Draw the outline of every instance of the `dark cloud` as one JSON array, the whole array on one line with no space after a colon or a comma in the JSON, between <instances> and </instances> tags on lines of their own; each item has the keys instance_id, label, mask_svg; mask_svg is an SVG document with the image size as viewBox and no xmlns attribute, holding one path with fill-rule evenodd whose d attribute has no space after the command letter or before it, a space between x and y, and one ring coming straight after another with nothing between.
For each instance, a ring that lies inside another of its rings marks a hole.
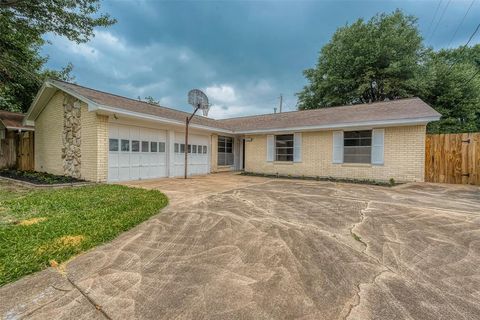
<instances>
[{"instance_id":1,"label":"dark cloud","mask_svg":"<svg viewBox=\"0 0 480 320\"><path fill-rule=\"evenodd\" d=\"M330 38L337 27L350 23L361 17L367 19L377 12L390 12L398 8L419 18L419 25L428 45L438 48L448 46L451 39L470 2L452 1L434 34L428 29L438 1L266 1L103 1L103 9L118 19L118 24L110 28L98 31L96 37L91 42L79 46L62 39L49 36L54 44L45 47L44 52L50 56L49 67L58 68L70 61L75 65L74 73L78 83L131 97L152 95L167 105L188 110L185 96L189 89L196 87L209 91L213 102L217 105L211 112L211 116L221 116L271 112L278 103L278 97L282 92L287 110L295 108L295 94L306 84L301 71L314 65L320 49ZM480 19L480 4L476 2L451 44L456 46L465 43ZM225 94L230 94L230 100L224 102ZM479 42L480 36L476 36L474 43Z\"/></svg>"}]
</instances>

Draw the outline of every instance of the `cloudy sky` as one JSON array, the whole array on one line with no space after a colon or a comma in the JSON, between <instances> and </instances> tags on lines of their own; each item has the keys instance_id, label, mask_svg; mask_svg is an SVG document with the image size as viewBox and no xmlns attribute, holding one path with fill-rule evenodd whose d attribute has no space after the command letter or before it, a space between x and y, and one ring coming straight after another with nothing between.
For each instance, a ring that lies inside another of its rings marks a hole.
<instances>
[{"instance_id":1,"label":"cloudy sky","mask_svg":"<svg viewBox=\"0 0 480 320\"><path fill-rule=\"evenodd\" d=\"M46 37L53 43L42 48L49 57L48 67L59 68L71 61L74 65L74 75L78 84L133 98L151 96L161 101L163 105L188 111L192 109L186 102L186 93L193 88L199 88L205 91L213 104L209 116L219 118L273 112L273 108L278 106L280 93L284 98L284 110L295 110L296 94L306 84L301 71L315 65L321 46L328 42L337 27L354 22L358 18L368 19L377 12L390 12L398 8L419 18L418 24L427 45L436 48L451 47L465 44L480 20L480 0L475 1L468 14L464 17L472 1L439 1L395 1L387 0L365 1L193 1L127 0L102 0L102 10L118 19L118 23L110 28L96 30L96 36L89 43L79 45L50 35ZM473 40L471 44L480 43L480 31Z\"/></svg>"}]
</instances>

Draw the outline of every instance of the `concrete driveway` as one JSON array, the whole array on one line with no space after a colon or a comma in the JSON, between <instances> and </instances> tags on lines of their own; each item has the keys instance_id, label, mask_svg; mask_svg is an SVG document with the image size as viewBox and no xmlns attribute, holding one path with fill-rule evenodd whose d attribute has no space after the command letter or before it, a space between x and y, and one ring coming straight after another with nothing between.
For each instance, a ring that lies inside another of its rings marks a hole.
<instances>
[{"instance_id":1,"label":"concrete driveway","mask_svg":"<svg viewBox=\"0 0 480 320\"><path fill-rule=\"evenodd\" d=\"M145 319L452 319L480 319L480 188L467 186L420 184L405 185L393 188L311 181L281 180L219 174L187 180L175 179L131 183L140 187L161 189L171 197L171 204L161 213L111 242L71 260L64 268L47 270L0 288L0 315L8 320L25 316L38 319L70 318Z\"/></svg>"}]
</instances>

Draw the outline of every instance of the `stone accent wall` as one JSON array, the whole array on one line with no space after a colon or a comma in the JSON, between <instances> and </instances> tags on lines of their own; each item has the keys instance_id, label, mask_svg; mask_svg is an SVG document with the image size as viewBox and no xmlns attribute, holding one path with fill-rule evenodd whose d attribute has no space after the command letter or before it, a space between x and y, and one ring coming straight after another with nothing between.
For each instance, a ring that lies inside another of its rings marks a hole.
<instances>
[{"instance_id":1,"label":"stone accent wall","mask_svg":"<svg viewBox=\"0 0 480 320\"><path fill-rule=\"evenodd\" d=\"M358 164L332 164L332 154L333 142L332 131L302 132L302 162L297 163L289 162L266 162L267 153L266 149L267 143L266 135L251 135L252 141L246 143L246 163L245 170L250 172L287 175L347 178L380 180L387 181L392 177L397 181L424 181L425 141L426 125L417 126L391 127L385 128L384 147L384 165Z\"/></svg>"},{"instance_id":2,"label":"stone accent wall","mask_svg":"<svg viewBox=\"0 0 480 320\"><path fill-rule=\"evenodd\" d=\"M62 151L63 166L64 174L70 176L77 178L81 178L81 103L77 100L70 96L65 96L63 104L63 133L62 140L63 144Z\"/></svg>"}]
</instances>

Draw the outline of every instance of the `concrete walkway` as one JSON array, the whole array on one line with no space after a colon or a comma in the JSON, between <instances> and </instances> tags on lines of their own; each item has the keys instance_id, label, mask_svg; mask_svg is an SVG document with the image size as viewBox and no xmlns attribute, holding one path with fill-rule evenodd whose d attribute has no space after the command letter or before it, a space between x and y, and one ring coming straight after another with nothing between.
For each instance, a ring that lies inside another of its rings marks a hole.
<instances>
[{"instance_id":1,"label":"concrete walkway","mask_svg":"<svg viewBox=\"0 0 480 320\"><path fill-rule=\"evenodd\" d=\"M266 179L225 174L218 174L186 180L170 179L129 183L139 187L160 189L171 197L171 204L159 214L109 243L77 257L58 270L51 269L26 277L15 283L0 288L0 316L4 318L65 319L289 319L479 319L480 315L480 193L479 187L424 184L412 184L393 188L309 181Z\"/></svg>"}]
</instances>

